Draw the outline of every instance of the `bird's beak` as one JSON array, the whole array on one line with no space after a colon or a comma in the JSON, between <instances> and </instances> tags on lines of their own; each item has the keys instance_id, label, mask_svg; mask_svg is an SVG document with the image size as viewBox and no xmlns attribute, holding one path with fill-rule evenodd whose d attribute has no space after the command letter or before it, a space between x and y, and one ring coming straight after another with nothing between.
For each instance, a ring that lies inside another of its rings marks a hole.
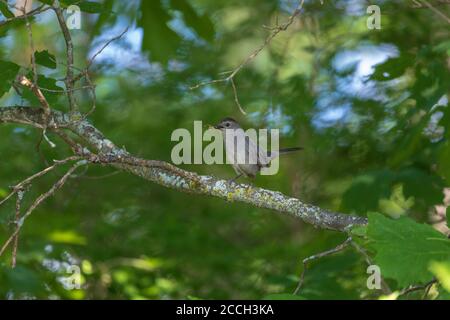
<instances>
[{"instance_id":1,"label":"bird's beak","mask_svg":"<svg viewBox=\"0 0 450 320\"><path fill-rule=\"evenodd\" d=\"M223 128L220 124L213 127L216 129L220 129Z\"/></svg>"}]
</instances>

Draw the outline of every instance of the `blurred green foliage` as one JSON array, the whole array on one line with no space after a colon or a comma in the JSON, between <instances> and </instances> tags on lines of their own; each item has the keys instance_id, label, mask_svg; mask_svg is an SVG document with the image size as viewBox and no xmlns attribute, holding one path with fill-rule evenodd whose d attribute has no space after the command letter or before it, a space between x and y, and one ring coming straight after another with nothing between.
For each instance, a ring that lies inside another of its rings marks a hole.
<instances>
[{"instance_id":1,"label":"blurred green foliage","mask_svg":"<svg viewBox=\"0 0 450 320\"><path fill-rule=\"evenodd\" d=\"M262 27L284 22L293 11L297 2L286 0L226 0L106 1L76 1L82 11L82 29L72 31L77 68L83 68L90 57L108 40L130 25L128 33L105 49L92 66L92 77L97 86L97 109L89 119L113 141L141 158L170 160L172 130L183 127L192 130L194 119L211 125L227 115L237 118L247 127L281 128L281 146L304 146L304 153L283 157L278 175L257 177L253 184L286 193L324 208L365 216L371 210L400 220L392 220L374 214L363 244L385 271L390 288L396 292L410 284L425 282L435 275L442 283L434 297L441 299L449 298L448 240L428 227L412 222L429 222L429 212L444 200L443 190L450 182L450 122L448 104L450 77L450 25L430 10L413 8L407 1L381 1L382 30L369 30L366 26L366 0L306 1L302 16L281 34L235 77L239 99L248 116L239 113L230 84L221 83L190 90L198 82L221 78L221 73L231 70L263 43L270 30ZM109 168L94 166L79 171L59 192L31 214L20 234L17 268L10 269L10 251L0 259L0 298L88 299L93 298L159 299L163 298L340 299L379 298L381 290L368 290L365 258L352 249L310 263L300 296L292 297L305 257L330 249L345 240L345 235L317 230L293 218L245 205L172 191ZM4 124L0 125L0 199L8 195L9 186L46 167L46 161L67 157L69 150L56 136L48 135L57 145L56 149L43 142L39 153L36 149L41 133L27 126ZM38 82L54 109L67 110L67 98L61 94L65 69L65 46L53 12L48 11L31 19L39 75ZM29 74L32 53L23 19L0 26L0 105L37 105L36 99L25 89L21 97L10 87L18 71ZM52 185L64 172L62 168L35 182L27 192L24 207ZM13 230L14 200L0 207L0 244ZM231 179L234 173L229 166L184 165L184 169ZM68 291L63 282L70 264L82 268L81 289ZM83 111L91 109L91 95L84 89L74 93ZM4 0L0 2L0 20L11 17ZM444 252L437 260L433 253L435 244ZM438 8L450 17L450 5ZM75 1L60 1L66 7ZM440 238L436 244L428 238Z\"/></svg>"}]
</instances>

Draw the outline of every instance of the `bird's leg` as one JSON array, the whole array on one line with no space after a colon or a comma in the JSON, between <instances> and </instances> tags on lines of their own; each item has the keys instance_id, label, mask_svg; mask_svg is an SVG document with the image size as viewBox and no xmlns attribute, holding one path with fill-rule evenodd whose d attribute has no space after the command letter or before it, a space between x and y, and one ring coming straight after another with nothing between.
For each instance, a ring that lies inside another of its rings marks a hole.
<instances>
[{"instance_id":1,"label":"bird's leg","mask_svg":"<svg viewBox=\"0 0 450 320\"><path fill-rule=\"evenodd\" d=\"M243 175L244 174L240 173L236 176L236 177L229 181L233 182L237 182L235 181Z\"/></svg>"}]
</instances>

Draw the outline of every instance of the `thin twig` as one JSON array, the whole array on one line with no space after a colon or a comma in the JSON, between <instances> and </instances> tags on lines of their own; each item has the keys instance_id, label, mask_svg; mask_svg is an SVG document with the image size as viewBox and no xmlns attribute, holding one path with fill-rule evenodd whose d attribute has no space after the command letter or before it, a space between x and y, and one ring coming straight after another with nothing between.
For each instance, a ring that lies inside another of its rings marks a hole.
<instances>
[{"instance_id":1,"label":"thin twig","mask_svg":"<svg viewBox=\"0 0 450 320\"><path fill-rule=\"evenodd\" d=\"M50 9L50 7L49 7L44 4L32 10L27 13L27 16L28 17L31 17L37 15L46 11ZM25 19L26 17L26 16L22 15L17 16L13 17L7 19L0 22L0 27L1 27L13 21L18 20ZM18 9L16 6L12 6L13 8ZM3 2L8 4L9 5L6 1L3 1Z\"/></svg>"},{"instance_id":2,"label":"thin twig","mask_svg":"<svg viewBox=\"0 0 450 320\"><path fill-rule=\"evenodd\" d=\"M33 203L28 209L19 221L16 229L12 234L5 242L0 250L0 258L4 252L9 245L19 232L24 222L39 205L45 200L51 196L64 185L67 180L75 170L79 167L88 163L86 160L81 160L76 163L68 170L64 176L59 179L46 193L40 195Z\"/></svg>"},{"instance_id":3,"label":"thin twig","mask_svg":"<svg viewBox=\"0 0 450 320\"><path fill-rule=\"evenodd\" d=\"M334 248L326 251L306 258L302 261L303 265L303 269L297 286L293 293L295 296L299 292L303 284L304 280L304 276L307 268L307 264L311 261L319 259L324 257L330 255L334 254L343 250L352 242L352 238L350 237L345 240L345 241Z\"/></svg>"},{"instance_id":4,"label":"thin twig","mask_svg":"<svg viewBox=\"0 0 450 320\"><path fill-rule=\"evenodd\" d=\"M363 256L368 266L374 265L373 261L367 253L365 249L363 248L353 240L352 239L351 244L356 250L358 252ZM381 289L383 293L387 295L391 293L392 291L389 286L381 276Z\"/></svg>"},{"instance_id":5,"label":"thin twig","mask_svg":"<svg viewBox=\"0 0 450 320\"><path fill-rule=\"evenodd\" d=\"M45 97L42 93L38 85L38 76L35 55L35 50L31 25L28 16L26 9L28 0L25 0L24 6L17 9L22 12L22 16L25 18L26 26L28 32L29 42L31 50L31 65L33 77L33 81L32 82L24 76L19 76L19 83L30 88L35 95L38 99L44 110L45 118L45 125L43 128L42 135L38 142L36 146L38 153L42 156L40 148L41 143L44 138L47 141L51 147L55 146L53 142L50 141L46 134L47 127L49 118L51 113L50 107Z\"/></svg>"},{"instance_id":6,"label":"thin twig","mask_svg":"<svg viewBox=\"0 0 450 320\"><path fill-rule=\"evenodd\" d=\"M73 78L74 83L84 77L89 85L85 87L90 90L91 94L92 101L92 105L89 111L83 115L82 119L85 119L96 110L96 96L95 85L93 84L89 75L89 69L96 58L100 53L114 41L119 39L128 31L129 27L126 27L121 33L114 37L110 39L91 57L88 62L85 69L80 71L80 73Z\"/></svg>"},{"instance_id":7,"label":"thin twig","mask_svg":"<svg viewBox=\"0 0 450 320\"><path fill-rule=\"evenodd\" d=\"M422 285L412 285L407 288L403 289L398 295L398 297L403 296L401 295L406 295L412 292L426 289L426 293L428 289L429 291L428 287L430 287L435 283L437 283L437 279L434 279Z\"/></svg>"},{"instance_id":8,"label":"thin twig","mask_svg":"<svg viewBox=\"0 0 450 320\"><path fill-rule=\"evenodd\" d=\"M89 69L96 58L101 52L113 42L120 39L128 30L130 28L127 26L121 33L114 37L110 39L93 55L89 60L86 66L85 70L87 70ZM85 75L83 71L82 73L81 73L74 77L74 81L78 81L80 79Z\"/></svg>"},{"instance_id":9,"label":"thin twig","mask_svg":"<svg viewBox=\"0 0 450 320\"><path fill-rule=\"evenodd\" d=\"M64 94L68 92L69 90L67 89L60 90L54 89L40 88L41 91L53 93L60 93ZM73 91L79 91L92 88L90 87L92 86L87 85L79 87L78 87L71 89Z\"/></svg>"},{"instance_id":10,"label":"thin twig","mask_svg":"<svg viewBox=\"0 0 450 320\"><path fill-rule=\"evenodd\" d=\"M14 242L13 246L12 255L11 267L15 269L16 263L17 254L19 235L19 225L20 217L21 203L23 199L24 194L24 190L19 190L17 194L16 203L16 205L15 210L16 208L15 217L15 222L17 234L14 238Z\"/></svg>"},{"instance_id":11,"label":"thin twig","mask_svg":"<svg viewBox=\"0 0 450 320\"><path fill-rule=\"evenodd\" d=\"M231 83L233 89L235 102L242 114L246 115L246 113L243 109L239 101L237 91L234 80L234 78L232 78L230 79Z\"/></svg>"},{"instance_id":12,"label":"thin twig","mask_svg":"<svg viewBox=\"0 0 450 320\"><path fill-rule=\"evenodd\" d=\"M73 92L74 85L73 72L74 57L73 54L73 46L72 39L61 9L59 6L54 6L52 7L55 12L58 21L66 44L67 56L67 63L65 83L66 85L70 111L77 112L78 110Z\"/></svg>"},{"instance_id":13,"label":"thin twig","mask_svg":"<svg viewBox=\"0 0 450 320\"><path fill-rule=\"evenodd\" d=\"M290 15L285 23L280 25L277 23L275 27L267 27L265 28L271 30L271 32L266 38L262 45L255 50L235 68L231 71L225 72L230 74L224 78L201 82L196 85L190 87L191 90L193 90L203 86L223 82L230 82L233 89L234 97L236 103L240 111L245 115L247 114L242 108L238 98L237 92L235 84L233 80L239 71L247 65L254 59L258 56L261 51L270 44L273 39L281 32L286 30L294 21L296 17L300 14L304 4L304 0L300 0L294 12Z\"/></svg>"},{"instance_id":14,"label":"thin twig","mask_svg":"<svg viewBox=\"0 0 450 320\"><path fill-rule=\"evenodd\" d=\"M73 156L60 160L54 160L54 164L53 165L46 168L29 177L12 187L13 191L2 200L0 202L0 206L13 196L15 194L21 190L22 190L35 179L40 177L46 174L54 169L59 166L71 161L79 160L82 159L78 156Z\"/></svg>"},{"instance_id":15,"label":"thin twig","mask_svg":"<svg viewBox=\"0 0 450 320\"><path fill-rule=\"evenodd\" d=\"M448 17L441 11L436 8L431 4L427 1L426 0L422 0L425 5L442 18L447 22L450 24L450 18Z\"/></svg>"},{"instance_id":16,"label":"thin twig","mask_svg":"<svg viewBox=\"0 0 450 320\"><path fill-rule=\"evenodd\" d=\"M37 85L35 82L33 82L25 76L24 75L20 75L17 80L22 85L29 88L37 98L41 105L47 118L47 121L51 113L50 106L47 101L41 90Z\"/></svg>"},{"instance_id":17,"label":"thin twig","mask_svg":"<svg viewBox=\"0 0 450 320\"><path fill-rule=\"evenodd\" d=\"M20 9L23 14L25 18L26 23L26 27L28 31L29 42L31 50L31 63L32 67L33 79L34 86L38 87L37 86L37 79L38 81L37 69L35 59L35 50L32 31L31 25L29 21L28 16L26 9L28 0L25 0L24 7Z\"/></svg>"}]
</instances>

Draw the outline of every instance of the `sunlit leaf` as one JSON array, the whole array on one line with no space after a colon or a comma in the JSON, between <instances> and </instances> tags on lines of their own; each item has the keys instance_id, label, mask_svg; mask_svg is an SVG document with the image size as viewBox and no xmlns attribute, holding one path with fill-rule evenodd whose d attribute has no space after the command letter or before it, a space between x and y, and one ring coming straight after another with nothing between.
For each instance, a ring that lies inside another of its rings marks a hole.
<instances>
[{"instance_id":1,"label":"sunlit leaf","mask_svg":"<svg viewBox=\"0 0 450 320\"><path fill-rule=\"evenodd\" d=\"M188 26L194 29L199 36L208 41L212 41L214 36L214 26L213 24L207 15L198 15L194 8L190 5L188 1L184 0L171 0L170 2L173 8L182 12L184 20Z\"/></svg>"},{"instance_id":2,"label":"sunlit leaf","mask_svg":"<svg viewBox=\"0 0 450 320\"><path fill-rule=\"evenodd\" d=\"M14 16L14 15L9 9L7 3L0 1L0 12L7 18L13 18Z\"/></svg>"},{"instance_id":3,"label":"sunlit leaf","mask_svg":"<svg viewBox=\"0 0 450 320\"><path fill-rule=\"evenodd\" d=\"M8 61L2 61L0 60L0 97L8 91L9 91L14 80L20 67L16 64L12 62Z\"/></svg>"},{"instance_id":4,"label":"sunlit leaf","mask_svg":"<svg viewBox=\"0 0 450 320\"><path fill-rule=\"evenodd\" d=\"M414 62L414 56L409 54L405 54L399 57L389 59L385 62L376 66L375 72L372 74L371 79L380 81L384 81L394 79L399 77L403 75L408 67L412 67Z\"/></svg>"},{"instance_id":5,"label":"sunlit leaf","mask_svg":"<svg viewBox=\"0 0 450 320\"><path fill-rule=\"evenodd\" d=\"M36 51L35 54L35 60L37 64L44 66L51 69L55 69L56 67L56 60L54 55L48 52L50 51L47 50L44 50L40 51Z\"/></svg>"},{"instance_id":6,"label":"sunlit leaf","mask_svg":"<svg viewBox=\"0 0 450 320\"><path fill-rule=\"evenodd\" d=\"M450 261L442 262L438 262L432 261L429 268L431 272L435 275L441 285L450 293Z\"/></svg>"},{"instance_id":7,"label":"sunlit leaf","mask_svg":"<svg viewBox=\"0 0 450 320\"><path fill-rule=\"evenodd\" d=\"M143 33L144 31L142 46L143 50L149 51L152 60L167 63L170 58L174 55L180 43L181 39L178 34L168 27L167 23L170 21L171 17L162 6L159 0L154 1L141 1L141 9L142 15L138 22L138 26L143 28Z\"/></svg>"},{"instance_id":8,"label":"sunlit leaf","mask_svg":"<svg viewBox=\"0 0 450 320\"><path fill-rule=\"evenodd\" d=\"M382 276L396 280L400 287L405 287L412 284L420 283L424 283L432 279L432 275L428 269L431 261L446 261L450 259L450 240L440 233L428 225L417 223L410 219L405 217L395 220L390 219L378 213L371 213L368 215L369 221L367 235L371 242L371 246L376 250L375 262L381 269Z\"/></svg>"},{"instance_id":9,"label":"sunlit leaf","mask_svg":"<svg viewBox=\"0 0 450 320\"><path fill-rule=\"evenodd\" d=\"M87 241L86 238L80 235L74 231L72 230L62 231L64 230L56 230L52 232L48 235L48 239L53 242L58 243L72 244L79 245L86 245Z\"/></svg>"},{"instance_id":10,"label":"sunlit leaf","mask_svg":"<svg viewBox=\"0 0 450 320\"><path fill-rule=\"evenodd\" d=\"M82 1L77 4L80 8L81 11L89 13L99 13L105 10L105 8L102 3L90 1Z\"/></svg>"}]
</instances>

